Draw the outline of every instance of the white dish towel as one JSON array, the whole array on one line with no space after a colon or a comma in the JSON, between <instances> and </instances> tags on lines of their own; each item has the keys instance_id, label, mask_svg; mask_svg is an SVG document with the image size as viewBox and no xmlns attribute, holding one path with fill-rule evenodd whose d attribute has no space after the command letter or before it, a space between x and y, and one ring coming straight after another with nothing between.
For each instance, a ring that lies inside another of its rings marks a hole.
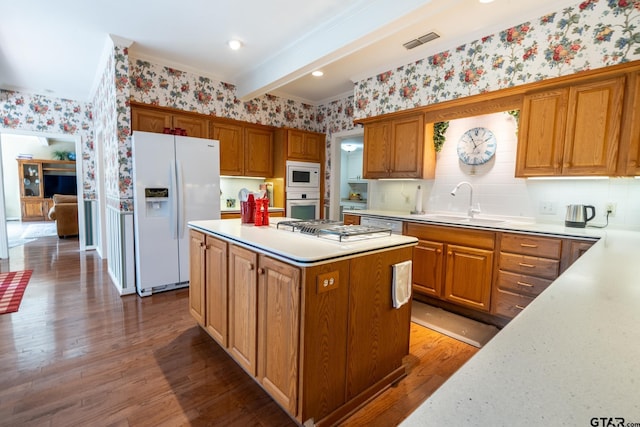
<instances>
[{"instance_id":1,"label":"white dish towel","mask_svg":"<svg viewBox=\"0 0 640 427\"><path fill-rule=\"evenodd\" d=\"M392 297L393 307L397 309L409 301L411 295L412 277L412 261L408 260L394 265L392 267Z\"/></svg>"}]
</instances>

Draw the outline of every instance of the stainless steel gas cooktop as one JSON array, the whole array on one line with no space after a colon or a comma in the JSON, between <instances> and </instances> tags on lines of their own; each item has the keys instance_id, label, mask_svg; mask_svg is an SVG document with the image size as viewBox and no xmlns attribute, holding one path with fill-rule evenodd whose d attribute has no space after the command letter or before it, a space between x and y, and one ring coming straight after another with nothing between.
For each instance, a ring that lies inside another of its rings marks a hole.
<instances>
[{"instance_id":1,"label":"stainless steel gas cooktop","mask_svg":"<svg viewBox=\"0 0 640 427\"><path fill-rule=\"evenodd\" d=\"M359 225L346 225L339 221L322 219L316 220L304 220L280 221L277 225L277 229L286 230L292 232L299 232L305 234L338 241L352 241L389 236L393 233L390 228L373 226Z\"/></svg>"}]
</instances>

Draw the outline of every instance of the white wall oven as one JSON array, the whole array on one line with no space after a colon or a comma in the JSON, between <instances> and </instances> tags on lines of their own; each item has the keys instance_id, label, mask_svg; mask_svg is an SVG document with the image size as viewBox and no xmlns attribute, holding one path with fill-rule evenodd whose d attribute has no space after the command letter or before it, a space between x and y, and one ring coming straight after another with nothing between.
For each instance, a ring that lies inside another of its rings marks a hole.
<instances>
[{"instance_id":1,"label":"white wall oven","mask_svg":"<svg viewBox=\"0 0 640 427\"><path fill-rule=\"evenodd\" d=\"M320 163L292 161L286 161L286 191L320 191L321 167Z\"/></svg>"},{"instance_id":2,"label":"white wall oven","mask_svg":"<svg viewBox=\"0 0 640 427\"><path fill-rule=\"evenodd\" d=\"M318 219L320 218L320 191L287 191L286 206L286 217L305 220Z\"/></svg>"}]
</instances>

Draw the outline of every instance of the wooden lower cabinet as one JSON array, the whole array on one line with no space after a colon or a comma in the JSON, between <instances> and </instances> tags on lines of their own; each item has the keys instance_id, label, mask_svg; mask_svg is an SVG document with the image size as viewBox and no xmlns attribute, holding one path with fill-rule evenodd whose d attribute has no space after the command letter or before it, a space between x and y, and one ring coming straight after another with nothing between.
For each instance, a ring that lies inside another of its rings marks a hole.
<instances>
[{"instance_id":1,"label":"wooden lower cabinet","mask_svg":"<svg viewBox=\"0 0 640 427\"><path fill-rule=\"evenodd\" d=\"M256 364L257 354L257 281L256 269L257 265L257 253L235 245L230 245L229 254L229 296L228 300L229 308L229 340L228 347L231 354L234 358L246 371L255 376L257 372Z\"/></svg>"},{"instance_id":2,"label":"wooden lower cabinet","mask_svg":"<svg viewBox=\"0 0 640 427\"><path fill-rule=\"evenodd\" d=\"M307 267L298 267L204 233L191 230L191 264L190 311L196 320L261 387L299 424L334 425L407 374L402 360L409 353L410 303L394 310L391 300L391 265L411 259L412 247L399 248ZM228 340L223 340L225 325L228 331ZM333 284L324 287L325 280Z\"/></svg>"},{"instance_id":3,"label":"wooden lower cabinet","mask_svg":"<svg viewBox=\"0 0 640 427\"><path fill-rule=\"evenodd\" d=\"M300 284L300 269L265 256L260 255L258 274L259 279L258 308L259 317L258 328L258 351L259 357L257 378L267 392L284 408L291 414L295 414L297 408L299 360Z\"/></svg>"},{"instance_id":4,"label":"wooden lower cabinet","mask_svg":"<svg viewBox=\"0 0 640 427\"><path fill-rule=\"evenodd\" d=\"M447 249L444 299L457 304L484 311L490 311L490 304L493 262L493 250L489 250L457 245L448 244Z\"/></svg>"},{"instance_id":5,"label":"wooden lower cabinet","mask_svg":"<svg viewBox=\"0 0 640 427\"><path fill-rule=\"evenodd\" d=\"M415 223L405 223L405 234L420 238L418 245L414 248L413 261L413 292L439 299L461 306L485 312L490 311L492 277L493 271L493 250L495 242L495 232L465 229L453 227L428 225Z\"/></svg>"},{"instance_id":6,"label":"wooden lower cabinet","mask_svg":"<svg viewBox=\"0 0 640 427\"><path fill-rule=\"evenodd\" d=\"M443 280L444 266L443 259L444 243L440 242L433 242L425 240L419 240L418 245L414 248L413 261L413 289L417 292L439 298L443 295Z\"/></svg>"}]
</instances>

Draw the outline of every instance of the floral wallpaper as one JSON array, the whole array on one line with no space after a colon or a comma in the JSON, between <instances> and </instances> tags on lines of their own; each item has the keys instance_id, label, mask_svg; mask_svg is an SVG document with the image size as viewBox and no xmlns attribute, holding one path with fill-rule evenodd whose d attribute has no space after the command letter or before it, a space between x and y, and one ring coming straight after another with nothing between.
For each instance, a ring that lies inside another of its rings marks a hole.
<instances>
[{"instance_id":1,"label":"floral wallpaper","mask_svg":"<svg viewBox=\"0 0 640 427\"><path fill-rule=\"evenodd\" d=\"M244 102L236 98L236 86L191 73L137 59L130 58L131 99L143 103L168 107L249 122L281 127L285 126L319 132L322 128L322 121L316 116L316 107L311 105L267 94L261 97Z\"/></svg>"},{"instance_id":2,"label":"floral wallpaper","mask_svg":"<svg viewBox=\"0 0 640 427\"><path fill-rule=\"evenodd\" d=\"M429 57L358 82L355 91L355 115L358 119L431 104L541 80L640 59L640 0L585 0L575 6L547 14L532 22L527 22Z\"/></svg>"},{"instance_id":3,"label":"floral wallpaper","mask_svg":"<svg viewBox=\"0 0 640 427\"><path fill-rule=\"evenodd\" d=\"M92 161L93 145L93 114L91 104L65 99L44 96L0 89L0 128L16 129L53 134L62 134L82 137L82 154L76 153L76 157L83 162L82 167L84 175L84 199L95 199L95 181L93 177L94 165Z\"/></svg>"},{"instance_id":4,"label":"floral wallpaper","mask_svg":"<svg viewBox=\"0 0 640 427\"><path fill-rule=\"evenodd\" d=\"M640 59L640 0L586 0L569 7L482 38L358 82L354 88L354 95L318 107L268 94L243 103L237 98L235 86L205 77L129 57L126 47L114 46L92 104L0 89L0 127L81 136L83 146L84 198L95 199L95 181L94 132L100 132L105 158L106 197L110 204L125 212L132 209L130 100L251 122L323 132L328 135L353 128L353 119L378 115L582 71Z\"/></svg>"}]
</instances>

